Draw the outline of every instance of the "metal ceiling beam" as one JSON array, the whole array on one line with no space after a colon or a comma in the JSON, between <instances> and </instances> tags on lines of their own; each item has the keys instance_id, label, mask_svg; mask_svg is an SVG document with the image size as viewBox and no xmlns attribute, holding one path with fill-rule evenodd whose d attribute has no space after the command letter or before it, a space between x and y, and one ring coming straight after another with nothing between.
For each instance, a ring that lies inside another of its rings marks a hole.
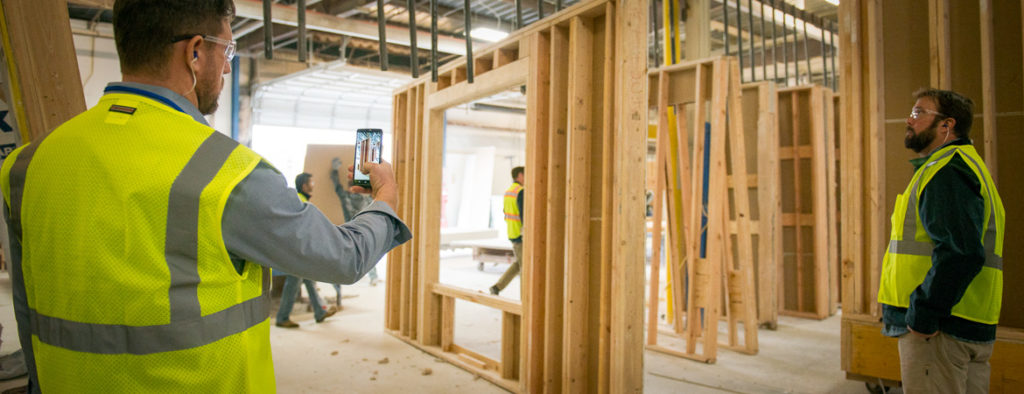
<instances>
[{"instance_id":1,"label":"metal ceiling beam","mask_svg":"<svg viewBox=\"0 0 1024 394\"><path fill-rule=\"evenodd\" d=\"M331 13L341 18L346 18L360 13L360 8L373 4L376 0L342 0L338 6L334 6L330 9Z\"/></svg>"},{"instance_id":2,"label":"metal ceiling beam","mask_svg":"<svg viewBox=\"0 0 1024 394\"><path fill-rule=\"evenodd\" d=\"M361 38L377 40L379 36L376 24L371 22L343 19L333 16L320 13L307 11L306 23L308 29ZM235 0L236 16L256 19L263 18L262 4L255 0ZM275 23L293 26L297 26L297 10L293 7L278 5L274 5L272 15ZM449 36L438 36L438 51L453 54L465 54L466 41ZM388 43L410 46L409 29L400 27L387 26L386 39ZM428 32L420 32L417 36L417 47L423 49L430 49L430 36Z\"/></svg>"}]
</instances>

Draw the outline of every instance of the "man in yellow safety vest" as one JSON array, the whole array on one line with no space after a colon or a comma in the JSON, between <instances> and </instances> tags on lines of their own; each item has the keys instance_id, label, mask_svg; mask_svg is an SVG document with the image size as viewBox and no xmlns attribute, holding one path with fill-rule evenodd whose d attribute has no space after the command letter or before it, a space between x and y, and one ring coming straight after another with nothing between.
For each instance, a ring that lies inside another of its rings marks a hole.
<instances>
[{"instance_id":1,"label":"man in yellow safety vest","mask_svg":"<svg viewBox=\"0 0 1024 394\"><path fill-rule=\"evenodd\" d=\"M910 161L916 170L905 191L897 197L888 249L884 257L878 299L883 306L884 334L898 339L903 388L908 393L936 393L940 392L979 393L988 391L991 355L1001 306L1003 270L1004 209L991 175L968 137L973 117L973 101L953 91L926 89L915 93L916 102L906 122L905 146L920 156Z\"/></svg>"},{"instance_id":2,"label":"man in yellow safety vest","mask_svg":"<svg viewBox=\"0 0 1024 394\"><path fill-rule=\"evenodd\" d=\"M523 185L524 179L524 167L518 166L511 170L513 184L504 192L504 206L503 210L508 232L508 238L512 244L515 261L489 290L491 294L498 295L521 270L522 262L522 238L524 189Z\"/></svg>"},{"instance_id":3,"label":"man in yellow safety vest","mask_svg":"<svg viewBox=\"0 0 1024 394\"><path fill-rule=\"evenodd\" d=\"M9 233L14 307L20 342L26 356L31 392L206 392L275 392L275 380L269 340L269 288L271 267L302 277L333 283L354 283L388 251L412 237L407 227L395 215L397 187L390 164L368 166L374 202L350 222L336 227L312 205L301 203L280 173L253 151L211 128L203 116L214 112L235 48L230 26L235 11L232 0L117 0L113 6L114 34L124 80L110 84L96 106L66 122L48 135L16 149L3 163L0 176Z\"/></svg>"}]
</instances>

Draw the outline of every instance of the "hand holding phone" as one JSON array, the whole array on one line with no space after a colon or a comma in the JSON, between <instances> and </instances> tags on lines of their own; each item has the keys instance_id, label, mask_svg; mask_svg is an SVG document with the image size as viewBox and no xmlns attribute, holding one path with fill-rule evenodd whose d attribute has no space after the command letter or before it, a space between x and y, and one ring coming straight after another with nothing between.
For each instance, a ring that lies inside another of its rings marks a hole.
<instances>
[{"instance_id":1,"label":"hand holding phone","mask_svg":"<svg viewBox=\"0 0 1024 394\"><path fill-rule=\"evenodd\" d=\"M393 209L397 209L398 199L398 192L397 183L395 179L393 169L390 163L384 161L378 164L376 163L365 163L364 169L368 171L369 178L373 184L369 187L354 185L348 190L353 193L370 193L374 200L386 202ZM354 169L354 166L348 166L349 179L354 179L354 175L361 172Z\"/></svg>"}]
</instances>

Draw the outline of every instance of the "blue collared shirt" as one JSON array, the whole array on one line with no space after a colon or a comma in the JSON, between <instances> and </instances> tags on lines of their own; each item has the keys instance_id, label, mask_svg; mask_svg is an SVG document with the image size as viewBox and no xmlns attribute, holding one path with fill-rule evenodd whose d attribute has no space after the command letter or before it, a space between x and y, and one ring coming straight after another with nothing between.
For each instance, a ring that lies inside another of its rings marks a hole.
<instances>
[{"instance_id":1,"label":"blue collared shirt","mask_svg":"<svg viewBox=\"0 0 1024 394\"><path fill-rule=\"evenodd\" d=\"M110 82L104 90L105 93L114 93L112 92L135 94L150 98L163 103L179 111L189 115L196 121L206 126L210 126L205 117L192 102L179 94L165 87L132 82Z\"/></svg>"}]
</instances>

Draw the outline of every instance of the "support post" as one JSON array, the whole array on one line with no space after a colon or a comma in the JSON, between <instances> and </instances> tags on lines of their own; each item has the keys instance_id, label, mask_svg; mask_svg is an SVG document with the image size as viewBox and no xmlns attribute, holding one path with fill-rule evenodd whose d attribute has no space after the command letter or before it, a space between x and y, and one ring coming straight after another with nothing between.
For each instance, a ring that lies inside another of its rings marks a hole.
<instances>
[{"instance_id":1,"label":"support post","mask_svg":"<svg viewBox=\"0 0 1024 394\"><path fill-rule=\"evenodd\" d=\"M307 59L307 48L306 25L306 0L298 0L296 4L297 8L297 37L298 61L303 64Z\"/></svg>"},{"instance_id":2,"label":"support post","mask_svg":"<svg viewBox=\"0 0 1024 394\"><path fill-rule=\"evenodd\" d=\"M382 71L387 71L389 67L388 53L386 37L386 21L384 17L384 0L377 0L378 39L379 49L380 66ZM263 0L267 2L271 0Z\"/></svg>"},{"instance_id":3,"label":"support post","mask_svg":"<svg viewBox=\"0 0 1024 394\"><path fill-rule=\"evenodd\" d=\"M407 10L409 17L410 50L410 62L411 74L413 78L419 78L419 62L417 40L417 30L416 19L415 0L407 0ZM467 43L469 40L467 36Z\"/></svg>"},{"instance_id":4,"label":"support post","mask_svg":"<svg viewBox=\"0 0 1024 394\"><path fill-rule=\"evenodd\" d=\"M466 47L466 60L467 82L471 84L474 82L474 63L475 63L472 50L472 38L471 33L472 29L471 22L470 0L464 0L464 24Z\"/></svg>"},{"instance_id":5,"label":"support post","mask_svg":"<svg viewBox=\"0 0 1024 394\"><path fill-rule=\"evenodd\" d=\"M431 81L436 83L438 80L438 61L437 40L438 34L437 21L438 17L437 8L437 0L430 0L431 28L430 27L431 35ZM520 0L517 0L517 6Z\"/></svg>"}]
</instances>

